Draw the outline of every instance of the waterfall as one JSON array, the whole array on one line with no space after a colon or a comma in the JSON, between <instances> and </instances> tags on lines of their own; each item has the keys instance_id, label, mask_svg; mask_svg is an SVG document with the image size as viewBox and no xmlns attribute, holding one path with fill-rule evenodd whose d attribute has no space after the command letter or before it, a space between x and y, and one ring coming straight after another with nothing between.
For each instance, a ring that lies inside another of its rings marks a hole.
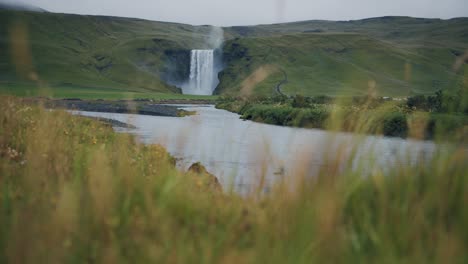
<instances>
[{"instance_id":1,"label":"waterfall","mask_svg":"<svg viewBox=\"0 0 468 264\"><path fill-rule=\"evenodd\" d=\"M190 73L189 80L187 84L183 88L183 94L204 95L212 95L218 81L215 75L214 50L192 50L191 52Z\"/></svg>"}]
</instances>

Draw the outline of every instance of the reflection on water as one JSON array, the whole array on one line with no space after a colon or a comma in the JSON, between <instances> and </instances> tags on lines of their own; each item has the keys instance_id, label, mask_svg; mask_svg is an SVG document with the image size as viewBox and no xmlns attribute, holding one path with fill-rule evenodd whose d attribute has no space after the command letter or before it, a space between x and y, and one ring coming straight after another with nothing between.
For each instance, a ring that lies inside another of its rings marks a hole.
<instances>
[{"instance_id":1,"label":"reflection on water","mask_svg":"<svg viewBox=\"0 0 468 264\"><path fill-rule=\"evenodd\" d=\"M385 170L401 163L414 163L429 157L434 153L436 144L429 141L419 141L371 136L355 135L347 133L338 133L312 129L304 129L275 126L240 120L238 115L227 111L216 109L212 106L180 106L192 111L197 111L198 115L180 118L107 113L83 112L74 112L82 115L103 117L133 124L137 129L129 129L115 128L120 132L134 133L142 142L150 144L162 144L174 156L180 160L177 165L186 170L193 162L201 162L212 173L217 176L225 188L233 188L245 191L257 185L260 177L264 174L266 186L278 179L292 179L294 175L313 175L330 164L330 161L339 161L340 167L351 166L365 170Z\"/></svg>"}]
</instances>

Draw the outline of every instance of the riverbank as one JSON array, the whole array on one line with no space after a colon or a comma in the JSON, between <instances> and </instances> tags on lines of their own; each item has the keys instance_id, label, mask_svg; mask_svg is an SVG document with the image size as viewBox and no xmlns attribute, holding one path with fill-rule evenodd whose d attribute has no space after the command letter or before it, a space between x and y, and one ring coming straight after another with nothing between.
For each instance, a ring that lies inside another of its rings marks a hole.
<instances>
[{"instance_id":1,"label":"riverbank","mask_svg":"<svg viewBox=\"0 0 468 264\"><path fill-rule=\"evenodd\" d=\"M271 98L225 98L216 104L217 108L226 110L239 114L242 119L275 125L308 128L315 128L328 130L350 132L362 134L381 135L392 137L423 139L436 139L468 142L468 135L466 128L468 124L468 116L462 111L435 111L407 106L413 101L398 101L380 98L361 98L335 99L326 97L310 98L299 96L289 98L282 96Z\"/></svg>"}]
</instances>

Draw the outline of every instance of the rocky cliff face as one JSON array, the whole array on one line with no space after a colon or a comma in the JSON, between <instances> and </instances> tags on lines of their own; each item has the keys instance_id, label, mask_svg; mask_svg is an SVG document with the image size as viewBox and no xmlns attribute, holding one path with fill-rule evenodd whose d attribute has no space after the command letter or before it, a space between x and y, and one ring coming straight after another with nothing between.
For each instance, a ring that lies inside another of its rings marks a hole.
<instances>
[{"instance_id":1,"label":"rocky cliff face","mask_svg":"<svg viewBox=\"0 0 468 264\"><path fill-rule=\"evenodd\" d=\"M164 63L161 73L161 79L172 85L180 86L180 84L184 82L188 79L190 72L190 50L182 49L169 49L164 51L164 53L162 56Z\"/></svg>"}]
</instances>

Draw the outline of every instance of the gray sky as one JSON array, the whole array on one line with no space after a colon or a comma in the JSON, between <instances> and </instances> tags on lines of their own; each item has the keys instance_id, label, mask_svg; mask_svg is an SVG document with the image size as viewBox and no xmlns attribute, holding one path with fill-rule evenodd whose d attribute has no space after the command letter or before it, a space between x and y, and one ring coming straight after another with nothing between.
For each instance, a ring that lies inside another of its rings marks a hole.
<instances>
[{"instance_id":1,"label":"gray sky","mask_svg":"<svg viewBox=\"0 0 468 264\"><path fill-rule=\"evenodd\" d=\"M337 20L347 20L389 15L395 15L437 18L448 18L464 16L468 16L468 0L0 0L0 2L11 1L35 5L52 12L57 12L98 15L107 15L142 18L152 20L178 22L198 25L207 24L222 26L260 24L316 19Z\"/></svg>"}]
</instances>

